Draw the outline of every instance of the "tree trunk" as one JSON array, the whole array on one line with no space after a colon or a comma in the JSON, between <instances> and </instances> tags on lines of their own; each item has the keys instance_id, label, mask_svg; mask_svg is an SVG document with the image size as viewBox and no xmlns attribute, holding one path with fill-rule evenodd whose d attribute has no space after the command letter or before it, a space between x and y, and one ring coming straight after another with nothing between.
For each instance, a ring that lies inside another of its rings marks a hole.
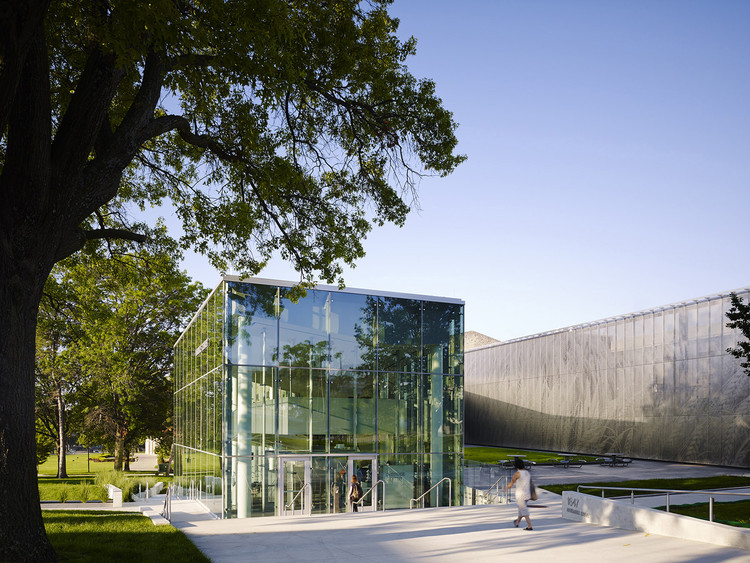
<instances>
[{"instance_id":1,"label":"tree trunk","mask_svg":"<svg viewBox=\"0 0 750 563\"><path fill-rule=\"evenodd\" d=\"M56 555L46 535L40 507L36 467L36 449L34 415L34 383L35 327L42 286L47 273L34 272L34 267L12 268L6 245L0 243L0 561L56 561Z\"/></svg>"},{"instance_id":2,"label":"tree trunk","mask_svg":"<svg viewBox=\"0 0 750 563\"><path fill-rule=\"evenodd\" d=\"M129 447L125 447L124 452L124 470L126 471L130 471L130 457L131 453Z\"/></svg>"},{"instance_id":3,"label":"tree trunk","mask_svg":"<svg viewBox=\"0 0 750 563\"><path fill-rule=\"evenodd\" d=\"M67 478L66 465L66 454L67 444L65 428L65 402L63 398L62 385L58 380L57 389L57 407L58 415L57 419L58 425L58 471L57 478Z\"/></svg>"},{"instance_id":4,"label":"tree trunk","mask_svg":"<svg viewBox=\"0 0 750 563\"><path fill-rule=\"evenodd\" d=\"M121 423L117 422L116 424L115 447L114 458L115 456L114 469L117 471L122 471L124 466L125 437L126 432Z\"/></svg>"}]
</instances>

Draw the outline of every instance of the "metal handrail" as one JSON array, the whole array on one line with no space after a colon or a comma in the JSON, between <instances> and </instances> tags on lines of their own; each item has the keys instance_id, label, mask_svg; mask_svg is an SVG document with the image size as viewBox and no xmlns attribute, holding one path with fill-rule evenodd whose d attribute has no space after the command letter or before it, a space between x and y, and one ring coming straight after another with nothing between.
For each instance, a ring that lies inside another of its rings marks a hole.
<instances>
[{"instance_id":1,"label":"metal handrail","mask_svg":"<svg viewBox=\"0 0 750 563\"><path fill-rule=\"evenodd\" d=\"M499 486L498 486L501 481L506 481L507 483L508 476L502 476L494 483L488 489L486 495L490 496L493 488L496 488L497 490L495 494L496 497L500 498ZM507 491L503 490L503 494L507 503L508 495Z\"/></svg>"},{"instance_id":2,"label":"metal handrail","mask_svg":"<svg viewBox=\"0 0 750 563\"><path fill-rule=\"evenodd\" d=\"M450 478L446 477L442 479L419 497L410 500L410 509L413 508L413 503L416 502L422 501L422 505L424 504L423 501L424 497L437 487L444 481L448 480L449 492L449 506L452 506L452 482ZM439 496L438 498L438 507L439 505Z\"/></svg>"},{"instance_id":3,"label":"metal handrail","mask_svg":"<svg viewBox=\"0 0 750 563\"><path fill-rule=\"evenodd\" d=\"M311 487L310 483L305 483L295 496L294 496L289 504L284 504L284 509L285 513L289 508L291 506L292 515L296 514L295 513L294 504L298 497L304 492L306 487Z\"/></svg>"},{"instance_id":4,"label":"metal handrail","mask_svg":"<svg viewBox=\"0 0 750 563\"><path fill-rule=\"evenodd\" d=\"M363 494L361 498L356 501L356 505L357 504L361 507L363 507L363 502L365 497L369 494L373 492L377 486L377 485L382 483L383 487L383 491L382 500L383 511L385 511L385 482L382 480L377 480L373 486L368 491ZM376 508L377 511L377 507Z\"/></svg>"},{"instance_id":5,"label":"metal handrail","mask_svg":"<svg viewBox=\"0 0 750 563\"><path fill-rule=\"evenodd\" d=\"M666 495L666 512L669 512L670 505L669 498L669 494L704 494L709 496L709 521L713 523L713 514L714 496L719 496L723 495L730 496L745 496L750 497L750 493L730 492L726 492L707 490L687 490L665 489L634 488L630 487L612 487L600 486L578 485L576 492L581 492L579 488L590 489L597 489L602 491L602 498L605 498L604 493L605 490L613 490L630 491L631 504L634 504L635 496L634 491L645 492L658 493Z\"/></svg>"},{"instance_id":6,"label":"metal handrail","mask_svg":"<svg viewBox=\"0 0 750 563\"><path fill-rule=\"evenodd\" d=\"M165 498L163 508L161 515L171 523L171 513L172 515L171 502L172 492L174 485L169 485L167 488L167 492Z\"/></svg>"}]
</instances>

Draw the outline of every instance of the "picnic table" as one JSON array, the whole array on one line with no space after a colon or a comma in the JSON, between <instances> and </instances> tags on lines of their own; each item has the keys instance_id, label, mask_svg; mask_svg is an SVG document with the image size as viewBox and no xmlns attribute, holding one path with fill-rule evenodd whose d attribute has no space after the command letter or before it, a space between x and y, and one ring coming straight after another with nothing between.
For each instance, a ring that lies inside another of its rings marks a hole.
<instances>
[{"instance_id":1,"label":"picnic table","mask_svg":"<svg viewBox=\"0 0 750 563\"><path fill-rule=\"evenodd\" d=\"M574 455L565 453L553 453L557 457L561 457L564 459L560 460L553 458L548 461L553 463L555 466L559 466L563 467L567 469L570 465L573 460Z\"/></svg>"},{"instance_id":2,"label":"picnic table","mask_svg":"<svg viewBox=\"0 0 750 563\"><path fill-rule=\"evenodd\" d=\"M611 467L615 467L619 465L624 467L628 465L632 460L626 458L624 453L620 452L608 452L603 455L608 456L604 458L599 458L602 465L608 465Z\"/></svg>"}]
</instances>

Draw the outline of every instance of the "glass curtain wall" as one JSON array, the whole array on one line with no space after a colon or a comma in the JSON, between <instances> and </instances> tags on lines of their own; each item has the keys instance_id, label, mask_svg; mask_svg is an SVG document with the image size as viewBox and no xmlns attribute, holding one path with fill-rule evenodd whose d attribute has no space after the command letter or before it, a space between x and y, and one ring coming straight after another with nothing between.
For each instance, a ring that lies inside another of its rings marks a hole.
<instances>
[{"instance_id":1,"label":"glass curtain wall","mask_svg":"<svg viewBox=\"0 0 750 563\"><path fill-rule=\"evenodd\" d=\"M174 426L175 430L174 465L175 483L183 489L183 494L191 493L215 514L222 511L222 436L224 393L222 349L223 321L223 308L221 292L217 290L211 294L175 346L174 391Z\"/></svg>"},{"instance_id":2,"label":"glass curtain wall","mask_svg":"<svg viewBox=\"0 0 750 563\"><path fill-rule=\"evenodd\" d=\"M356 473L369 489L375 476L385 483L387 508L402 508L444 477L452 478L453 503L460 503L463 454L463 304L316 289L294 303L288 297L288 287L227 280L217 289L177 344L180 359L176 366L181 385L174 397L178 413L176 438L181 454L179 481L187 486L197 480L196 454L203 454L204 434L196 434L196 419L207 416L208 404L219 405L219 428L219 460L225 460L215 475L223 475L223 510L213 510L227 517L278 515L306 500L310 513L345 512L346 483ZM209 388L197 383L200 369L218 376L221 398L205 395ZM448 504L448 486L440 486L425 501L425 506ZM217 344L214 363L203 365L205 351L194 354L206 339ZM207 311L212 310L220 325L209 323ZM210 324L212 339L204 332Z\"/></svg>"},{"instance_id":3,"label":"glass curtain wall","mask_svg":"<svg viewBox=\"0 0 750 563\"><path fill-rule=\"evenodd\" d=\"M742 371L738 360L725 352L742 338L738 331L727 328L726 313L731 306L729 294L721 294L472 350L467 353L467 440L477 443L596 454L619 451L634 457L744 467L750 467L746 428L750 425L750 379ZM746 289L736 293L746 301L750 292Z\"/></svg>"}]
</instances>

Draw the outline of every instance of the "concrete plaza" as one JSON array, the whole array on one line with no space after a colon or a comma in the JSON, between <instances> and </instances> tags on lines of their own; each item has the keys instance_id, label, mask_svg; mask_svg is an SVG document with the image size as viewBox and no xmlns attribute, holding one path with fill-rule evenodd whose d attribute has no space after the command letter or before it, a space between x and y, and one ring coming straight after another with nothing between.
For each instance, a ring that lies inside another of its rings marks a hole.
<instances>
[{"instance_id":1,"label":"concrete plaza","mask_svg":"<svg viewBox=\"0 0 750 563\"><path fill-rule=\"evenodd\" d=\"M529 561L553 561L557 563L598 561L629 562L699 562L750 561L749 551L706 543L563 520L560 496L543 491L531 512L533 532L511 524L517 513L515 505L485 505L300 517L270 517L246 519L216 520L194 500L173 500L171 524L181 530L215 563L255 560L266 562L290 562L303 561L332 563L358 561L394 563L420 561L451 562L461 561L486 562L517 557ZM696 477L727 474L748 475L750 471L724 468L636 460L627 468L592 465L580 468L538 467L533 469L533 478L538 485L567 482L587 483L644 478ZM154 517L162 508L165 496L159 495L148 502L126 503L121 510L141 510ZM43 509L106 509L107 505L66 505L44 505ZM636 501L645 506L664 505L663 498L651 497ZM689 497L682 500L673 497L672 504L696 502Z\"/></svg>"},{"instance_id":2,"label":"concrete plaza","mask_svg":"<svg viewBox=\"0 0 750 563\"><path fill-rule=\"evenodd\" d=\"M698 542L568 521L562 518L561 497L544 491L531 512L533 532L514 527L512 521L516 515L516 505L490 505L390 511L386 512L285 518L275 517L227 520L214 520L193 501L174 501L172 524L183 531L215 563L255 559L266 562L315 561L329 563L358 561L377 562L424 561L447 562L463 561L486 562L517 557L529 561L581 562L590 561L687 562L749 561L750 555L747 551ZM533 469L534 479L540 485L550 483L700 476L750 473L742 470L655 462L637 461L627 468L588 466L567 469L547 467Z\"/></svg>"}]
</instances>

